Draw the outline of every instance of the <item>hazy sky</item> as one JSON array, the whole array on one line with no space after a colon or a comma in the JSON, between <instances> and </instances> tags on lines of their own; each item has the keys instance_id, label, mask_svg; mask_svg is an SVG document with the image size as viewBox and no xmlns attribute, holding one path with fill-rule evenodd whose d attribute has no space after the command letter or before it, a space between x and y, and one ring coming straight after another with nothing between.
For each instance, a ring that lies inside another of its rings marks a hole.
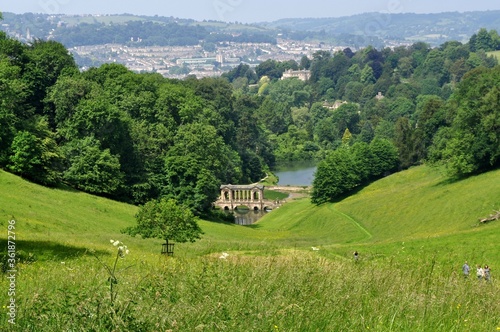
<instances>
[{"instance_id":1,"label":"hazy sky","mask_svg":"<svg viewBox=\"0 0 500 332\"><path fill-rule=\"evenodd\" d=\"M345 0L341 1L323 0L294 0L282 1L260 0L82 0L1 0L0 11L19 13L31 12L53 14L120 14L124 13L166 16L184 18L245 22L245 23L277 20L281 18L312 17L337 17L369 12L400 13L432 13L450 11L467 11L500 10L500 1L496 0L365 0Z\"/></svg>"}]
</instances>

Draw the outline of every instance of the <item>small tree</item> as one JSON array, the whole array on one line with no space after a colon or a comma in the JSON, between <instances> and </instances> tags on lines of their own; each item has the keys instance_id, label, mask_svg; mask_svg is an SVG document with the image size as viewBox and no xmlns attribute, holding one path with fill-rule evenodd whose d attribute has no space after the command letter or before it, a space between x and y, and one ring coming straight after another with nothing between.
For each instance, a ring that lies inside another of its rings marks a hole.
<instances>
[{"instance_id":1,"label":"small tree","mask_svg":"<svg viewBox=\"0 0 500 332\"><path fill-rule=\"evenodd\" d=\"M168 240L170 239L174 241L182 243L187 242L194 242L201 237L202 231L197 222L198 218L185 206L178 204L176 200L161 198L163 199L150 201L140 208L136 216L137 226L125 229L124 232L130 235L134 236L138 234L145 238L156 238Z\"/></svg>"}]
</instances>

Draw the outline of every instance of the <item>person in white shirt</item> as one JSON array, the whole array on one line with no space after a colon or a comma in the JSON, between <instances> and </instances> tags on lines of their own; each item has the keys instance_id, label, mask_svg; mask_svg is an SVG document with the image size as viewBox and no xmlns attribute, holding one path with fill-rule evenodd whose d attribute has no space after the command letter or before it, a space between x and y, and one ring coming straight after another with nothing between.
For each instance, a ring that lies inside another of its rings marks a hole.
<instances>
[{"instance_id":1,"label":"person in white shirt","mask_svg":"<svg viewBox=\"0 0 500 332\"><path fill-rule=\"evenodd\" d=\"M484 276L484 272L483 268L479 265L477 267L477 276L478 280L481 280Z\"/></svg>"}]
</instances>

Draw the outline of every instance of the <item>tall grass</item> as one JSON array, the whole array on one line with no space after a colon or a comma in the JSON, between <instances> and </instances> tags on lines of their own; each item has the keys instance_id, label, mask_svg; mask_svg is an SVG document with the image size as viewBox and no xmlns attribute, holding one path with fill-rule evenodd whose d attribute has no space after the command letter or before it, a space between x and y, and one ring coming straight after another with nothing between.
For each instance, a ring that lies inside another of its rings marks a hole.
<instances>
[{"instance_id":1,"label":"tall grass","mask_svg":"<svg viewBox=\"0 0 500 332\"><path fill-rule=\"evenodd\" d=\"M224 260L215 255L185 259L179 258L160 259L152 257L133 257L133 253L119 264L133 267L120 271L117 300L110 302L106 271L90 257L83 256L68 262L50 262L42 266L32 265L22 266L23 274L20 284L20 309L16 331L289 331L494 331L499 326L500 292L497 282L479 282L473 278L466 280L459 274L442 271L433 260L413 260L417 268L412 269L390 260L358 261L325 259L317 252L289 251L286 255L249 257L230 253Z\"/></svg>"},{"instance_id":2,"label":"tall grass","mask_svg":"<svg viewBox=\"0 0 500 332\"><path fill-rule=\"evenodd\" d=\"M25 258L18 263L16 298L18 305L17 325L11 326L4 317L0 322L0 330L25 331L412 331L494 331L500 329L500 289L498 281L500 262L500 221L480 225L477 220L500 207L500 170L457 182L447 182L438 171L424 166L387 177L336 203L313 207L308 198L294 200L271 212L256 224L246 227L227 223L199 222L205 233L202 239L194 243L176 244L174 257L160 257L160 240L144 240L123 235L120 230L134 223L135 207L68 190L42 188L0 170L0 227L6 228L8 219L16 217L17 248ZM110 293L110 276L104 264L113 264L117 249L108 243L110 239L120 239L130 248L130 255L118 261L115 283ZM480 282L473 276L465 280L461 274L461 266L466 259L471 266L489 264L492 268L492 282ZM0 302L6 312L8 280L3 277L0 286ZM360 251L360 260L356 264L351 257L354 250ZM5 231L0 243L5 248Z\"/></svg>"}]
</instances>

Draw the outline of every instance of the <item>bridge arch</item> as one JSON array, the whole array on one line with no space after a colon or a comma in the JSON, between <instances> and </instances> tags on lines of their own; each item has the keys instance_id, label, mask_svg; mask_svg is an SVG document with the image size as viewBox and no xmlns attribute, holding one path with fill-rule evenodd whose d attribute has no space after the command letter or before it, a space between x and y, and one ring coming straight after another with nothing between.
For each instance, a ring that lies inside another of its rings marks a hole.
<instances>
[{"instance_id":1,"label":"bridge arch","mask_svg":"<svg viewBox=\"0 0 500 332\"><path fill-rule=\"evenodd\" d=\"M229 184L220 186L220 196L215 205L225 210L234 210L240 206L245 206L252 210L264 210L264 186L260 185L233 185Z\"/></svg>"}]
</instances>

